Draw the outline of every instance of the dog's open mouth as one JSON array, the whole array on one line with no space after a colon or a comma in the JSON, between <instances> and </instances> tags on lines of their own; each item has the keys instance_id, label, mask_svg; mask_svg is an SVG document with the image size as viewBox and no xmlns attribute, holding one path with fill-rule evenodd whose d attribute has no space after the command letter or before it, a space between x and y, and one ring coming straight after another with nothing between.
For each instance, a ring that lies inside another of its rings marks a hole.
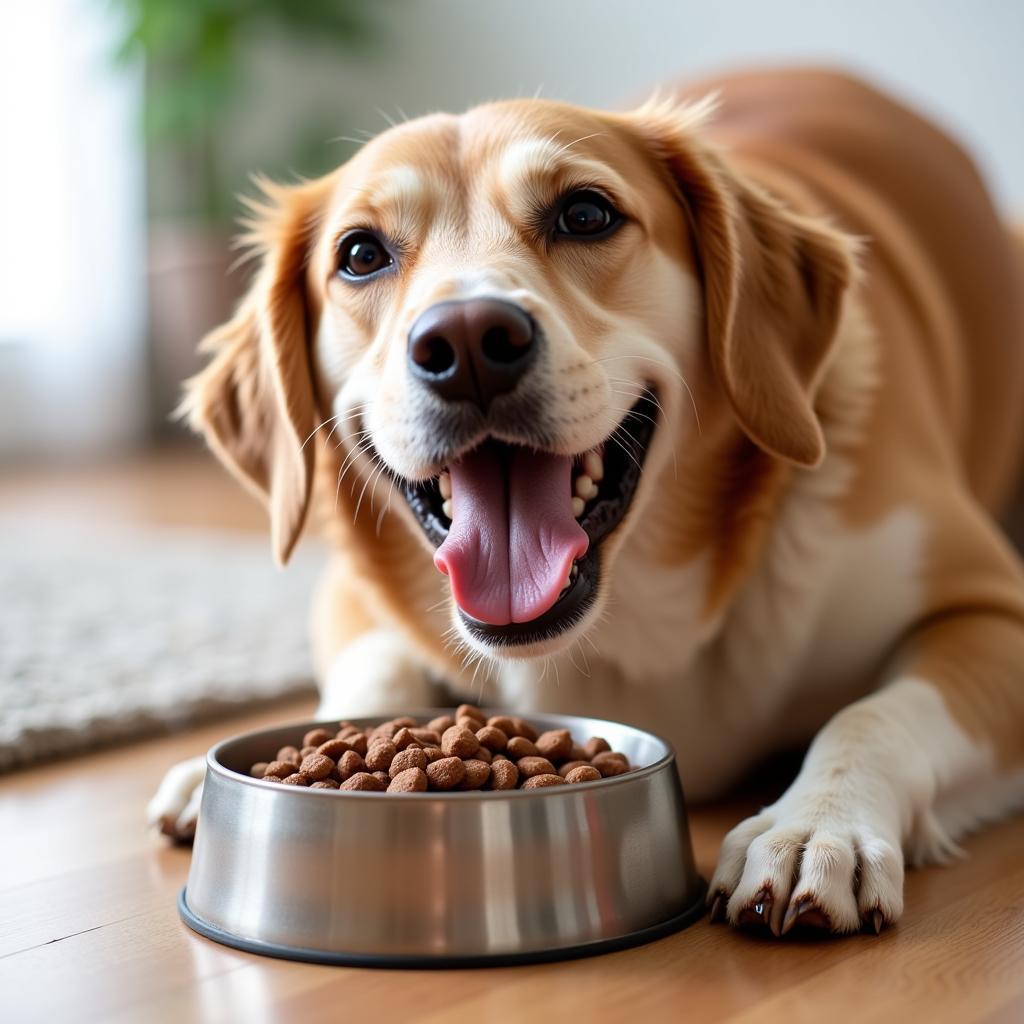
<instances>
[{"instance_id":1,"label":"dog's open mouth","mask_svg":"<svg viewBox=\"0 0 1024 1024\"><path fill-rule=\"evenodd\" d=\"M639 484L645 458L657 421L657 401L647 392L635 403L605 444L575 457L555 455L489 439L451 464L438 476L423 482L402 481L405 497L428 538L436 546L435 565L449 577L452 593L467 630L490 644L526 645L556 636L582 617L596 596L600 568L599 545L625 517Z\"/></svg>"}]
</instances>

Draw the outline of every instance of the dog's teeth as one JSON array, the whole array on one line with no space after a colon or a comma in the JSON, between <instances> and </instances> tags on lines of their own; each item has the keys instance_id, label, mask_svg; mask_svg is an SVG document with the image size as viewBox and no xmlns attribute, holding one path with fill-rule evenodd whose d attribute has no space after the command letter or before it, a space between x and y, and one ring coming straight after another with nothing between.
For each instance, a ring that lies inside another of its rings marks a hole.
<instances>
[{"instance_id":1,"label":"dog's teeth","mask_svg":"<svg viewBox=\"0 0 1024 1024\"><path fill-rule=\"evenodd\" d=\"M597 451L591 450L585 453L583 457L583 468L586 475L596 482L600 482L604 476L604 466L602 457Z\"/></svg>"},{"instance_id":2,"label":"dog's teeth","mask_svg":"<svg viewBox=\"0 0 1024 1024\"><path fill-rule=\"evenodd\" d=\"M450 498L443 502L442 507L442 512L449 520L453 520L453 505Z\"/></svg>"},{"instance_id":3,"label":"dog's teeth","mask_svg":"<svg viewBox=\"0 0 1024 1024\"><path fill-rule=\"evenodd\" d=\"M570 572L570 580L575 580L578 574L578 566L576 562L573 562Z\"/></svg>"},{"instance_id":4,"label":"dog's teeth","mask_svg":"<svg viewBox=\"0 0 1024 1024\"><path fill-rule=\"evenodd\" d=\"M575 495L572 499L572 510L574 517L578 519L582 517L585 509L585 501L581 498Z\"/></svg>"},{"instance_id":5,"label":"dog's teeth","mask_svg":"<svg viewBox=\"0 0 1024 1024\"><path fill-rule=\"evenodd\" d=\"M443 499L447 500L452 497L452 487L450 474L446 472L442 472L438 479L438 484L441 495Z\"/></svg>"},{"instance_id":6,"label":"dog's teeth","mask_svg":"<svg viewBox=\"0 0 1024 1024\"><path fill-rule=\"evenodd\" d=\"M574 482L575 495L586 501L591 500L597 496L598 492L598 488L591 477L584 474L576 478Z\"/></svg>"}]
</instances>

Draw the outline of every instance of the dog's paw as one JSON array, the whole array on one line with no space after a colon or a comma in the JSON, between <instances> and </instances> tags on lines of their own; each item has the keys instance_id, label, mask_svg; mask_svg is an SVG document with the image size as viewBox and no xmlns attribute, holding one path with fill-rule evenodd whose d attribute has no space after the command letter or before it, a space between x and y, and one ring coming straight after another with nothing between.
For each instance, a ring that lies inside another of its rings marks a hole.
<instances>
[{"instance_id":1,"label":"dog's paw","mask_svg":"<svg viewBox=\"0 0 1024 1024\"><path fill-rule=\"evenodd\" d=\"M904 859L898 840L863 807L856 806L857 796L820 793L806 796L787 795L757 815L740 823L724 839L708 897L712 921L725 919L735 926L768 928L777 937L797 928L844 934L866 928L877 932L900 917L903 906Z\"/></svg>"},{"instance_id":2,"label":"dog's paw","mask_svg":"<svg viewBox=\"0 0 1024 1024\"><path fill-rule=\"evenodd\" d=\"M201 799L203 778L205 774L205 757L198 756L176 764L165 774L157 791L147 806L146 814L149 825L177 842L190 842L194 837Z\"/></svg>"}]
</instances>

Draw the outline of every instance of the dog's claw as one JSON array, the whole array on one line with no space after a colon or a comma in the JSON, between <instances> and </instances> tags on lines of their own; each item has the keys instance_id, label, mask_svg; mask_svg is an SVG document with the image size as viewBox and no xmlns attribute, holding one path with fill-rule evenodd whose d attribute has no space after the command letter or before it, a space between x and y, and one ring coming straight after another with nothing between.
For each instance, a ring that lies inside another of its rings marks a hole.
<instances>
[{"instance_id":1,"label":"dog's claw","mask_svg":"<svg viewBox=\"0 0 1024 1024\"><path fill-rule=\"evenodd\" d=\"M809 928L831 930L831 923L827 915L815 902L812 898L805 897L800 899L788 907L782 923L781 934L785 935L798 923Z\"/></svg>"},{"instance_id":2,"label":"dog's claw","mask_svg":"<svg viewBox=\"0 0 1024 1024\"><path fill-rule=\"evenodd\" d=\"M765 923L769 920L770 913L774 900L773 891L768 887L764 887L754 896L754 911L762 916Z\"/></svg>"},{"instance_id":3,"label":"dog's claw","mask_svg":"<svg viewBox=\"0 0 1024 1024\"><path fill-rule=\"evenodd\" d=\"M719 891L715 896L710 909L710 915L709 919L710 923L716 923L724 920L726 915L725 911L726 901L725 893Z\"/></svg>"},{"instance_id":4,"label":"dog's claw","mask_svg":"<svg viewBox=\"0 0 1024 1024\"><path fill-rule=\"evenodd\" d=\"M872 915L871 921L876 935L881 933L884 922L884 918L880 909L875 909Z\"/></svg>"},{"instance_id":5,"label":"dog's claw","mask_svg":"<svg viewBox=\"0 0 1024 1024\"><path fill-rule=\"evenodd\" d=\"M768 888L762 888L753 898L750 904L739 913L737 923L741 925L767 925L770 921L770 914L774 899L772 891Z\"/></svg>"}]
</instances>

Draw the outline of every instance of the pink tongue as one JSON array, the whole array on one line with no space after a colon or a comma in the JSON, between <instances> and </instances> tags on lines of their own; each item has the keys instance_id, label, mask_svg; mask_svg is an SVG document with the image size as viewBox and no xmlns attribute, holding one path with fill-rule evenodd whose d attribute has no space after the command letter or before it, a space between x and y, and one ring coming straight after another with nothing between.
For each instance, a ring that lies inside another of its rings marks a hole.
<instances>
[{"instance_id":1,"label":"pink tongue","mask_svg":"<svg viewBox=\"0 0 1024 1024\"><path fill-rule=\"evenodd\" d=\"M506 471L494 446L485 445L451 466L453 518L447 538L435 554L435 566L450 577L451 591L460 608L475 619L494 625L531 621L555 604L569 574L572 562L586 552L589 542L586 533L571 514L571 458L514 449Z\"/></svg>"}]
</instances>

